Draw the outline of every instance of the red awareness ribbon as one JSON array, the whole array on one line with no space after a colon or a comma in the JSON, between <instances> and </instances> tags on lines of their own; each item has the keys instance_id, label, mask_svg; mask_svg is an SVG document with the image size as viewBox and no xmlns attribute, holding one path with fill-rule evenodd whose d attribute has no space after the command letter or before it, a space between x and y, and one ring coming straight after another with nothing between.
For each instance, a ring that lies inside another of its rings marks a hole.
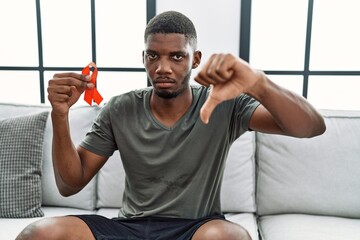
<instances>
[{"instance_id":1,"label":"red awareness ribbon","mask_svg":"<svg viewBox=\"0 0 360 240\"><path fill-rule=\"evenodd\" d=\"M82 69L82 74L86 75L90 75L90 67L92 67L94 68L93 72L91 76L91 80L90 82L94 84L94 88L92 89L87 89L85 90L84 99L91 107L93 101L95 101L99 106L103 99L103 98L97 90L96 87L96 81L98 73L98 71L95 63L94 62L90 62L86 67Z\"/></svg>"}]
</instances>

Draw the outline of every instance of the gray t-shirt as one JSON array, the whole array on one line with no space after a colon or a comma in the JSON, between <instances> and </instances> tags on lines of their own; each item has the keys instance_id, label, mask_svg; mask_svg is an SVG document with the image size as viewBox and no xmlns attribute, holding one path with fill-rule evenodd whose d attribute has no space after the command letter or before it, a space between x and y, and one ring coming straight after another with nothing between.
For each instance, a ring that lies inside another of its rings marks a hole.
<instances>
[{"instance_id":1,"label":"gray t-shirt","mask_svg":"<svg viewBox=\"0 0 360 240\"><path fill-rule=\"evenodd\" d=\"M111 156L115 150L119 150L126 174L125 189L120 216L128 217L145 216L160 216L190 218L198 218L211 215L221 214L220 189L225 162L229 148L235 139L248 130L249 121L253 112L259 104L256 100L244 94L232 100L226 101L217 106L212 114L208 124L203 124L199 116L200 110L208 95L208 88L201 86L192 86L193 101L191 106L181 119L171 128L165 126L155 119L150 109L150 96L152 92L152 88L137 90L114 97L103 107L91 130L80 145L90 151L103 156Z\"/></svg>"}]
</instances>

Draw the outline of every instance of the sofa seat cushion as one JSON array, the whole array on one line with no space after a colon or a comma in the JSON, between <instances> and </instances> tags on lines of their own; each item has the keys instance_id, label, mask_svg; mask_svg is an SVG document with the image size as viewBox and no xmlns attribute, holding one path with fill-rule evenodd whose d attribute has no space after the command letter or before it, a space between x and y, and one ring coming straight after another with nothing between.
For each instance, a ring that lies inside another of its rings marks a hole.
<instances>
[{"instance_id":1,"label":"sofa seat cushion","mask_svg":"<svg viewBox=\"0 0 360 240\"><path fill-rule=\"evenodd\" d=\"M2 231L0 231L0 240L6 240L15 239L18 234L28 225L34 222L45 218L59 216L63 216L77 214L93 214L94 212L86 210L77 209L75 208L53 207L42 207L42 210L44 214L44 217L30 218L20 218L14 219L0 218L0 226Z\"/></svg>"},{"instance_id":2,"label":"sofa seat cushion","mask_svg":"<svg viewBox=\"0 0 360 240\"><path fill-rule=\"evenodd\" d=\"M259 228L261 236L263 240L320 240L318 239L335 240L343 239L350 240L360 240L360 219L353 219L337 217L322 216L295 214L282 214L284 215L265 216L259 218Z\"/></svg>"}]
</instances>

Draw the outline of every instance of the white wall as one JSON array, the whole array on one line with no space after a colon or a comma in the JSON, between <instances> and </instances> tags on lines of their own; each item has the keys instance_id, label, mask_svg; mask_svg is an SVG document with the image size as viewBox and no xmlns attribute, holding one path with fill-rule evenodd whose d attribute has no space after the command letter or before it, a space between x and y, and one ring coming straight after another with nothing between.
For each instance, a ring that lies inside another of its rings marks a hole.
<instances>
[{"instance_id":1,"label":"white wall","mask_svg":"<svg viewBox=\"0 0 360 240\"><path fill-rule=\"evenodd\" d=\"M157 0L157 13L160 13L169 10L179 11L189 17L193 22L197 30L198 38L198 49L202 51L203 56L202 63L198 69L199 69L213 53L231 53L235 55L239 55L239 43L240 21L240 0L191 0ZM195 75L197 71L195 69L192 74Z\"/></svg>"}]
</instances>

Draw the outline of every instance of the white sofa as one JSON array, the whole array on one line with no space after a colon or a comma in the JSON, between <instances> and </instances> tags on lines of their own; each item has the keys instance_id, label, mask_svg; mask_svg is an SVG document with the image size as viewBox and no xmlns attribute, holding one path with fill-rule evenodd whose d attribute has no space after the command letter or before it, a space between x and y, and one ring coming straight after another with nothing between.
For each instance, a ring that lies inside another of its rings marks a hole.
<instances>
[{"instance_id":1,"label":"white sofa","mask_svg":"<svg viewBox=\"0 0 360 240\"><path fill-rule=\"evenodd\" d=\"M360 111L321 111L326 120L327 132L321 136L309 139L299 139L283 136L249 132L240 137L231 148L225 170L221 197L223 210L229 220L239 223L247 229L254 240L262 239L267 240L330 240L335 239L360 240ZM65 198L59 194L55 184L51 158L52 127L49 114L44 130L41 163L41 174L39 186L41 195L39 206L45 217L73 214L81 214L94 213L111 217L116 217L121 203L124 181L124 174L119 154L115 153L89 184L78 194ZM75 144L79 143L89 129L100 108L96 106L73 107L70 114L70 124L72 136ZM49 106L6 104L0 105L0 130L2 121L25 115L33 115L37 113L51 110ZM42 217L18 218L0 217L0 240L14 239L25 226ZM0 188L0 200L5 197ZM0 149L0 167L2 161Z\"/></svg>"}]
</instances>

